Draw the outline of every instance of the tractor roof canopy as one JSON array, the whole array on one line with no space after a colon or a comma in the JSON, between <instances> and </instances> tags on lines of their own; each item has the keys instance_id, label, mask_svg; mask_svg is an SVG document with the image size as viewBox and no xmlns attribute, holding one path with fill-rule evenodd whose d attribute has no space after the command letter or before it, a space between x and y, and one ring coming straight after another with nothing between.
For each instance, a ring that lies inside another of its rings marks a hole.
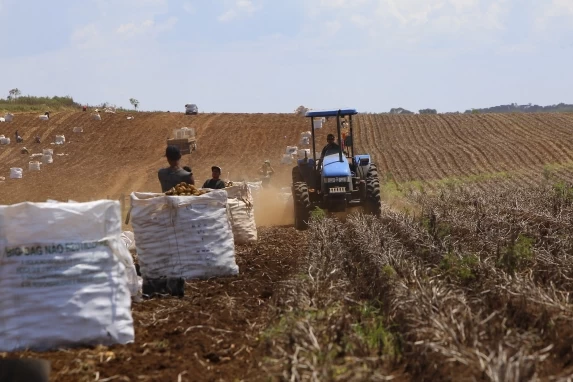
<instances>
[{"instance_id":1,"label":"tractor roof canopy","mask_svg":"<svg viewBox=\"0 0 573 382\"><path fill-rule=\"evenodd\" d=\"M336 117L340 110L340 116L343 117L349 115L354 115L358 113L355 109L336 109L334 110L330 110L310 111L306 112L305 117Z\"/></svg>"}]
</instances>

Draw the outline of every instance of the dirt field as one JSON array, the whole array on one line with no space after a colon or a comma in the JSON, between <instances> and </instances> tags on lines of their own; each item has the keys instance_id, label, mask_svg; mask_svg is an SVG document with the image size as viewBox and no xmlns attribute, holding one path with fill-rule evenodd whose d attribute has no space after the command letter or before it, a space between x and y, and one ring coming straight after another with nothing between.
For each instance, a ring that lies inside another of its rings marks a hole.
<instances>
[{"instance_id":1,"label":"dirt field","mask_svg":"<svg viewBox=\"0 0 573 382\"><path fill-rule=\"evenodd\" d=\"M397 182L438 180L446 178L483 178L495 175L501 176L512 175L517 177L517 183L528 184L531 175L539 175L546 166L557 170L562 177L573 180L571 169L573 165L573 113L549 114L495 114L473 115L462 114L426 115L398 115L366 114L358 116L357 149L374 155L379 169L392 175Z\"/></svg>"},{"instance_id":2,"label":"dirt field","mask_svg":"<svg viewBox=\"0 0 573 382\"><path fill-rule=\"evenodd\" d=\"M68 349L39 354L24 352L1 356L46 358L52 361L53 381L99 381L382 380L529 380L567 377L571 362L569 325L573 316L569 294L573 272L569 226L573 210L573 190L566 182L573 180L573 114L512 115L459 115L405 116L365 114L357 117L355 146L358 152L369 152L384 177L407 206L398 211L386 207L380 220L323 221L304 234L293 230L290 206L276 202L276 192L265 193L257 209L260 243L236 248L239 277L187 282L185 298L156 299L133 304L136 343L108 348ZM26 142L0 147L0 203L4 204L51 199L84 201L100 198L119 198L133 191L160 192L156 171L167 164L163 157L166 139L175 127L196 127L199 151L184 157L183 163L191 166L200 185L209 175L212 163L222 166L224 178L256 180L256 171L264 159L270 159L278 172L275 187L289 186L291 167L279 163L286 146L297 144L301 132L309 130L309 120L292 115L270 114L203 114L188 117L179 113L134 113L135 120L126 120L127 114L102 114L102 121L93 121L87 113L55 113L49 121L40 121L37 114L18 114L14 122L0 124L0 133L12 138L16 129ZM54 148L54 162L36 173L27 171L29 156L19 152L24 145L34 154L44 148ZM329 121L318 134L319 150L334 125ZM24 179L9 179L9 167L23 167ZM64 146L50 145L57 133L67 136ZM426 196L426 190L441 188L444 192ZM30 143L37 133L43 139L41 144ZM73 126L82 126L84 133L72 133Z\"/></svg>"}]
</instances>

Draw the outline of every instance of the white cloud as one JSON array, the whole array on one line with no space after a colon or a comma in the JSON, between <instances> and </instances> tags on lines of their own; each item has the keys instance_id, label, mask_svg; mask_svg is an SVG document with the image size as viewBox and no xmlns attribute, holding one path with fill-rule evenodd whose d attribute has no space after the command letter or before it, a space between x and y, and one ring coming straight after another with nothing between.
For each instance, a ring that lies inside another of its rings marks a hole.
<instances>
[{"instance_id":1,"label":"white cloud","mask_svg":"<svg viewBox=\"0 0 573 382\"><path fill-rule=\"evenodd\" d=\"M565 21L567 21L571 26L573 22L573 1L569 0L551 0L550 4L544 4L535 22L535 26L539 29L545 29L551 26L551 20L561 18L569 19Z\"/></svg>"},{"instance_id":2,"label":"white cloud","mask_svg":"<svg viewBox=\"0 0 573 382\"><path fill-rule=\"evenodd\" d=\"M240 17L243 15L250 15L254 13L262 8L261 4L257 5L251 0L235 0L231 6L216 19L221 22L227 22Z\"/></svg>"},{"instance_id":3,"label":"white cloud","mask_svg":"<svg viewBox=\"0 0 573 382\"><path fill-rule=\"evenodd\" d=\"M121 35L128 37L132 37L144 34L148 32L156 32L156 33L171 29L177 22L177 17L171 17L163 23L156 23L154 20L148 19L140 23L136 23L132 22L126 24L122 24L117 28L116 32Z\"/></svg>"},{"instance_id":4,"label":"white cloud","mask_svg":"<svg viewBox=\"0 0 573 382\"><path fill-rule=\"evenodd\" d=\"M190 1L186 1L183 3L183 7L184 11L190 14L194 14L196 13L196 9L195 5L191 2Z\"/></svg>"},{"instance_id":5,"label":"white cloud","mask_svg":"<svg viewBox=\"0 0 573 382\"><path fill-rule=\"evenodd\" d=\"M218 20L222 22L226 22L231 20L237 17L237 13L234 9L230 9L222 14L218 17Z\"/></svg>"}]
</instances>

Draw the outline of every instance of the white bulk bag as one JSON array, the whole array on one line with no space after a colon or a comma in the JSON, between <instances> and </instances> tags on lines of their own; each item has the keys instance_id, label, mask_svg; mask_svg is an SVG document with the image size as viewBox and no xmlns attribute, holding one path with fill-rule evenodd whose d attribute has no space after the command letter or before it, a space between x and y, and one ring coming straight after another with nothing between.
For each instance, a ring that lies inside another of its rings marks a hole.
<instances>
[{"instance_id":1,"label":"white bulk bag","mask_svg":"<svg viewBox=\"0 0 573 382\"><path fill-rule=\"evenodd\" d=\"M98 114L94 114L92 118L95 120L101 120L101 116Z\"/></svg>"},{"instance_id":2,"label":"white bulk bag","mask_svg":"<svg viewBox=\"0 0 573 382\"><path fill-rule=\"evenodd\" d=\"M324 118L320 118L318 119L314 119L313 124L314 129L318 129L322 128L323 122L324 122Z\"/></svg>"},{"instance_id":3,"label":"white bulk bag","mask_svg":"<svg viewBox=\"0 0 573 382\"><path fill-rule=\"evenodd\" d=\"M18 179L22 178L23 174L23 172L22 168L10 168L10 178L14 179Z\"/></svg>"},{"instance_id":4,"label":"white bulk bag","mask_svg":"<svg viewBox=\"0 0 573 382\"><path fill-rule=\"evenodd\" d=\"M286 151L285 153L287 154L291 154L296 153L298 149L297 146L287 146Z\"/></svg>"},{"instance_id":5,"label":"white bulk bag","mask_svg":"<svg viewBox=\"0 0 573 382\"><path fill-rule=\"evenodd\" d=\"M102 200L84 203L64 202L35 203L27 202L0 207L0 292L3 297L0 301L0 351L47 350L61 347L124 344L134 342L134 331L131 310L131 298L127 283L125 263L130 255L120 238L122 222L119 201Z\"/></svg>"},{"instance_id":6,"label":"white bulk bag","mask_svg":"<svg viewBox=\"0 0 573 382\"><path fill-rule=\"evenodd\" d=\"M42 156L42 163L47 164L53 163L53 159L52 155L44 154Z\"/></svg>"},{"instance_id":7,"label":"white bulk bag","mask_svg":"<svg viewBox=\"0 0 573 382\"><path fill-rule=\"evenodd\" d=\"M30 161L29 164L29 171L40 171L40 169L41 163L38 161Z\"/></svg>"},{"instance_id":8,"label":"white bulk bag","mask_svg":"<svg viewBox=\"0 0 573 382\"><path fill-rule=\"evenodd\" d=\"M42 154L45 155L53 155L53 149L43 149L43 150Z\"/></svg>"},{"instance_id":9,"label":"white bulk bag","mask_svg":"<svg viewBox=\"0 0 573 382\"><path fill-rule=\"evenodd\" d=\"M73 127L73 131L74 133L78 133L83 132L83 128L81 127Z\"/></svg>"},{"instance_id":10,"label":"white bulk bag","mask_svg":"<svg viewBox=\"0 0 573 382\"><path fill-rule=\"evenodd\" d=\"M131 197L131 218L141 274L144 278L179 277L190 279L205 278L238 274L238 267L235 261L235 251L233 234L227 211L227 192L223 190L213 190L201 196L167 196L163 194L132 192Z\"/></svg>"},{"instance_id":11,"label":"white bulk bag","mask_svg":"<svg viewBox=\"0 0 573 382\"><path fill-rule=\"evenodd\" d=\"M56 135L56 138L55 143L58 144L64 144L65 142L65 136L63 135Z\"/></svg>"},{"instance_id":12,"label":"white bulk bag","mask_svg":"<svg viewBox=\"0 0 573 382\"><path fill-rule=\"evenodd\" d=\"M7 113L4 118L6 122L11 122L13 120L14 116L13 114L9 113Z\"/></svg>"},{"instance_id":13,"label":"white bulk bag","mask_svg":"<svg viewBox=\"0 0 573 382\"><path fill-rule=\"evenodd\" d=\"M10 144L10 138L0 138L0 144L5 145Z\"/></svg>"}]
</instances>

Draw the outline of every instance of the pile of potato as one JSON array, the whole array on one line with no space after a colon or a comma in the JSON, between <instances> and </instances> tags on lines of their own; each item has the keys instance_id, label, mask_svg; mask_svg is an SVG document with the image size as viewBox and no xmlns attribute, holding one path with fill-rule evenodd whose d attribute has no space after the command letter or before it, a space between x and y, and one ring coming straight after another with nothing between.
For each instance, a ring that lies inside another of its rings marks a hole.
<instances>
[{"instance_id":1,"label":"pile of potato","mask_svg":"<svg viewBox=\"0 0 573 382\"><path fill-rule=\"evenodd\" d=\"M205 194L209 192L209 191L197 188L193 185L185 183L187 182L182 182L177 185L166 192L165 191L165 195L189 196L197 196Z\"/></svg>"}]
</instances>

